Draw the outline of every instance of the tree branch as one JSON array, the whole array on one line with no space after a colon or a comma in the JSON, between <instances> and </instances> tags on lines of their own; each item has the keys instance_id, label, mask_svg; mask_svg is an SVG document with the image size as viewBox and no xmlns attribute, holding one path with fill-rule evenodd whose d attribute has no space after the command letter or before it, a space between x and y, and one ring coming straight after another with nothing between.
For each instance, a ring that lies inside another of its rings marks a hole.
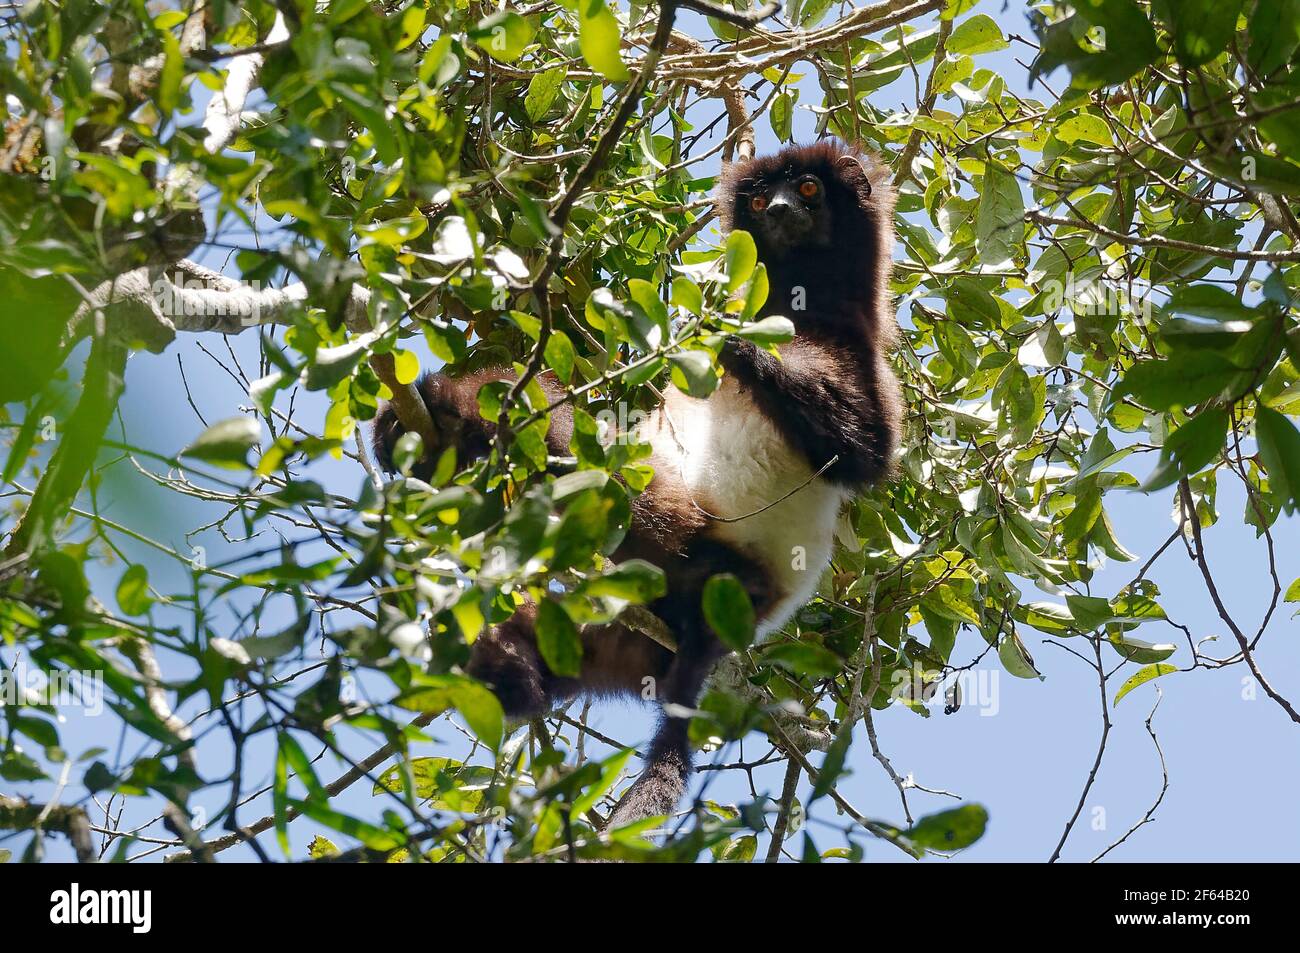
<instances>
[{"instance_id":1,"label":"tree branch","mask_svg":"<svg viewBox=\"0 0 1300 953\"><path fill-rule=\"evenodd\" d=\"M220 93L213 96L206 111L203 126L208 134L204 140L204 149L213 154L221 152L236 136L246 101L258 78L267 52L286 43L290 35L283 14L277 13L272 26L264 42L256 47L236 54L228 68L226 83Z\"/></svg>"},{"instance_id":2,"label":"tree branch","mask_svg":"<svg viewBox=\"0 0 1300 953\"><path fill-rule=\"evenodd\" d=\"M1194 543L1194 560L1200 571L1219 616L1230 629L1238 643L1240 651L1252 674L1268 696L1274 700L1287 714L1293 722L1300 724L1300 714L1288 700L1276 691L1264 677L1256 662L1247 637L1231 616L1221 598L1208 565L1202 538L1200 523L1188 480L1184 477L1179 484L1181 504L1188 516Z\"/></svg>"},{"instance_id":3,"label":"tree branch","mask_svg":"<svg viewBox=\"0 0 1300 953\"><path fill-rule=\"evenodd\" d=\"M1271 252L1222 248L1153 235L1137 236L1124 234L1094 222L1051 216L1032 208L1025 213L1026 220L1041 224L1069 227L1098 234L1122 245L1143 247L1166 248L1193 252L1208 256L1234 260L1272 262L1300 261L1300 250Z\"/></svg>"},{"instance_id":4,"label":"tree branch","mask_svg":"<svg viewBox=\"0 0 1300 953\"><path fill-rule=\"evenodd\" d=\"M366 776L398 752L398 745L387 743L354 765L329 784L324 787L326 794L332 798ZM213 853L223 851L244 842L249 838L272 828L275 823L275 815L268 815L242 827L240 832L224 835L207 842L204 847ZM168 863L186 863L196 860L193 850L187 850L166 856L163 860ZM442 712L425 712L416 716L410 723L415 727L424 727L431 723ZM290 805L286 811L286 823L295 820L302 812Z\"/></svg>"},{"instance_id":5,"label":"tree branch","mask_svg":"<svg viewBox=\"0 0 1300 953\"><path fill-rule=\"evenodd\" d=\"M704 0L677 0L680 7L694 10L708 16L742 27L753 27L780 11L781 4L773 0L757 10L750 12L739 11Z\"/></svg>"},{"instance_id":6,"label":"tree branch","mask_svg":"<svg viewBox=\"0 0 1300 953\"><path fill-rule=\"evenodd\" d=\"M34 804L24 799L0 795L0 829L17 830L44 830L65 834L72 844L79 863L95 863L98 858L93 842L93 832L85 810L77 806L65 806Z\"/></svg>"},{"instance_id":7,"label":"tree branch","mask_svg":"<svg viewBox=\"0 0 1300 953\"><path fill-rule=\"evenodd\" d=\"M766 863L775 863L779 861L784 840L787 832L799 781L802 774L802 768L794 758L789 757L780 800L778 817L772 833Z\"/></svg>"},{"instance_id":8,"label":"tree branch","mask_svg":"<svg viewBox=\"0 0 1300 953\"><path fill-rule=\"evenodd\" d=\"M1106 694L1106 675L1101 654L1101 637L1096 635L1092 641L1096 657L1095 667L1098 674L1102 720L1102 731L1094 762L1083 787L1077 804L1073 813L1067 822L1059 841L1047 863L1055 863L1059 858L1062 850L1085 805L1088 794L1094 784L1102 762L1112 724L1109 715L1109 706Z\"/></svg>"}]
</instances>

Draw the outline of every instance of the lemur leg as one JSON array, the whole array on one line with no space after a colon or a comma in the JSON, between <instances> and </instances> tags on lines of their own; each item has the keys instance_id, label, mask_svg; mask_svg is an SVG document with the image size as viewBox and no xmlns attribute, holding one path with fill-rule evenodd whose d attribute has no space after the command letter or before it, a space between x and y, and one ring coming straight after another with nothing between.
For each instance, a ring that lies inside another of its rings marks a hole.
<instances>
[{"instance_id":1,"label":"lemur leg","mask_svg":"<svg viewBox=\"0 0 1300 953\"><path fill-rule=\"evenodd\" d=\"M616 828L648 817L671 814L683 796L692 770L693 757L689 737L689 717L674 711L673 707L693 708L714 665L728 651L710 633L697 630L694 634L680 637L676 657L663 682L660 699L665 705L657 731L646 754L643 772L620 800L606 826Z\"/></svg>"},{"instance_id":2,"label":"lemur leg","mask_svg":"<svg viewBox=\"0 0 1300 953\"><path fill-rule=\"evenodd\" d=\"M427 480L432 473L440 454L448 447L455 447L459 467L490 454L496 431L495 423L484 419L480 414L477 396L482 386L495 381L512 381L517 377L511 369L489 368L455 378L439 373L427 373L419 381L417 386L429 410L439 437L439 446L425 448L425 458L412 470L415 477ZM384 470L393 473L392 454L397 440L405 432L391 404L386 404L374 421L372 446L377 461ZM553 410L547 437L548 450L557 455L567 455L572 432L572 408L565 403ZM537 382L549 401L557 401L564 392L563 386L550 372L538 376Z\"/></svg>"},{"instance_id":3,"label":"lemur leg","mask_svg":"<svg viewBox=\"0 0 1300 953\"><path fill-rule=\"evenodd\" d=\"M647 752L643 772L619 802L606 825L613 829L651 816L670 815L683 797L692 768L692 750L689 738L690 715L677 709L693 709L714 666L728 651L711 630L703 616L701 602L704 583L714 574L730 571L746 588L757 617L761 619L773 602L769 583L761 566L720 543L705 539L692 544L685 566L670 572L669 591L674 594L652 607L677 635L677 651L659 687L659 699L664 706L660 724Z\"/></svg>"},{"instance_id":4,"label":"lemur leg","mask_svg":"<svg viewBox=\"0 0 1300 953\"><path fill-rule=\"evenodd\" d=\"M598 694L642 693L648 679L662 679L673 655L640 634L618 625L583 628L584 658L580 679L562 678L549 671L540 655L534 630L536 608L528 603L509 620L483 634L473 646L468 667L470 674L491 686L509 716L519 718L535 717L549 712L555 704L583 690ZM438 429L439 445L428 449L424 459L414 468L413 476L428 479L442 450L454 447L460 467L491 452L496 425L480 416L477 392L489 382L514 380L513 370L490 368L457 377L430 372L417 385ZM392 471L392 451L404 431L391 404L384 406L374 424L373 445L376 459L385 470ZM557 456L567 455L572 432L572 408L565 403L552 410L547 437L548 449ZM549 401L558 401L565 389L552 373L543 373L536 380Z\"/></svg>"},{"instance_id":5,"label":"lemur leg","mask_svg":"<svg viewBox=\"0 0 1300 953\"><path fill-rule=\"evenodd\" d=\"M561 677L551 672L540 655L535 632L536 606L530 602L520 607L512 617L484 634L473 645L467 673L490 686L509 717L519 719L546 715L559 703L583 691L598 695L644 694L647 685L657 684L668 677L674 654L638 632L618 624L584 627L581 635L585 652L579 678Z\"/></svg>"},{"instance_id":6,"label":"lemur leg","mask_svg":"<svg viewBox=\"0 0 1300 953\"><path fill-rule=\"evenodd\" d=\"M470 675L488 685L499 700L506 715L513 719L527 719L547 714L560 698L572 692L571 679L562 679L551 673L540 656L534 630L536 606L528 602L519 608L514 616L481 635L473 645L467 670Z\"/></svg>"}]
</instances>

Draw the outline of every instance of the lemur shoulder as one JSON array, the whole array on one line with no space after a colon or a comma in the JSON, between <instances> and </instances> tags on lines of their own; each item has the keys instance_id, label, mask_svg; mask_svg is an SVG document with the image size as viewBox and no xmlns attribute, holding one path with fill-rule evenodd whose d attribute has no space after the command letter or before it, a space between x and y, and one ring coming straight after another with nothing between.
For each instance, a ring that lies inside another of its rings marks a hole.
<instances>
[{"instance_id":1,"label":"lemur shoulder","mask_svg":"<svg viewBox=\"0 0 1300 953\"><path fill-rule=\"evenodd\" d=\"M703 619L702 587L713 574L731 573L742 582L754 606L760 636L780 628L812 595L831 557L835 527L844 502L889 473L900 424L900 389L886 359L897 333L889 291L895 196L884 168L873 156L829 140L732 165L724 175L717 200L723 229L743 228L752 235L769 280L769 297L759 316L779 314L792 320L797 334L774 355L742 339L729 338L721 353L722 383L706 400L672 390L638 430L652 448L653 480L632 502L632 524L613 559L644 558L665 571L668 593L649 607L675 633L676 653L624 625L585 626L582 674L576 679L553 675L540 656L532 627L536 611L530 603L474 642L468 672L490 685L512 717L538 716L574 694L640 694L646 678L653 678L659 702L692 708L713 666L727 651ZM646 768L610 819L614 825L674 810L692 766L686 718L665 713L648 752ZM488 454L495 427L479 415L476 393L485 382L513 378L510 371L493 369L455 378L429 373L419 385L444 441L455 445L461 462ZM389 405L376 418L373 444L380 463L391 469L391 450L403 430ZM547 443L555 455L569 454L572 415L563 404L552 414ZM564 392L555 377L544 374L540 383L553 401ZM440 446L423 463L425 476Z\"/></svg>"}]
</instances>

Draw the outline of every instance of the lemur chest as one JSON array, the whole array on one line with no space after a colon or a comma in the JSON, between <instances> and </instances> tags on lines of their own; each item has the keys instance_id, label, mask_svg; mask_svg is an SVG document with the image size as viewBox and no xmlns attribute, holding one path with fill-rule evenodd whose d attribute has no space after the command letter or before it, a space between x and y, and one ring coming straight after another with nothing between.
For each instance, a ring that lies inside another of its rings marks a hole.
<instances>
[{"instance_id":1,"label":"lemur chest","mask_svg":"<svg viewBox=\"0 0 1300 953\"><path fill-rule=\"evenodd\" d=\"M768 573L775 604L760 621L760 635L777 628L814 593L820 575L829 563L839 511L848 495L843 488L819 478L804 455L729 377L709 399L694 399L674 391L649 423L648 437L655 451L656 479L679 481L695 505L710 515L703 531L759 562Z\"/></svg>"}]
</instances>

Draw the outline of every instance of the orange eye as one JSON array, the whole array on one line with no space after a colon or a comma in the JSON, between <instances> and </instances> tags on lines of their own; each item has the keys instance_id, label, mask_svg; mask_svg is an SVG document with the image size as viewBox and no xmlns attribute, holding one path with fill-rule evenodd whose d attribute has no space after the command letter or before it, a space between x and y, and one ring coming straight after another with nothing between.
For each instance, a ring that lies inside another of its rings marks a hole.
<instances>
[{"instance_id":1,"label":"orange eye","mask_svg":"<svg viewBox=\"0 0 1300 953\"><path fill-rule=\"evenodd\" d=\"M768 205L768 201L766 197L761 195L756 195L750 199L750 207L755 212L762 212Z\"/></svg>"},{"instance_id":2,"label":"orange eye","mask_svg":"<svg viewBox=\"0 0 1300 953\"><path fill-rule=\"evenodd\" d=\"M814 179L809 179L802 182L799 187L799 194L805 198L814 198L820 191L819 185Z\"/></svg>"}]
</instances>

